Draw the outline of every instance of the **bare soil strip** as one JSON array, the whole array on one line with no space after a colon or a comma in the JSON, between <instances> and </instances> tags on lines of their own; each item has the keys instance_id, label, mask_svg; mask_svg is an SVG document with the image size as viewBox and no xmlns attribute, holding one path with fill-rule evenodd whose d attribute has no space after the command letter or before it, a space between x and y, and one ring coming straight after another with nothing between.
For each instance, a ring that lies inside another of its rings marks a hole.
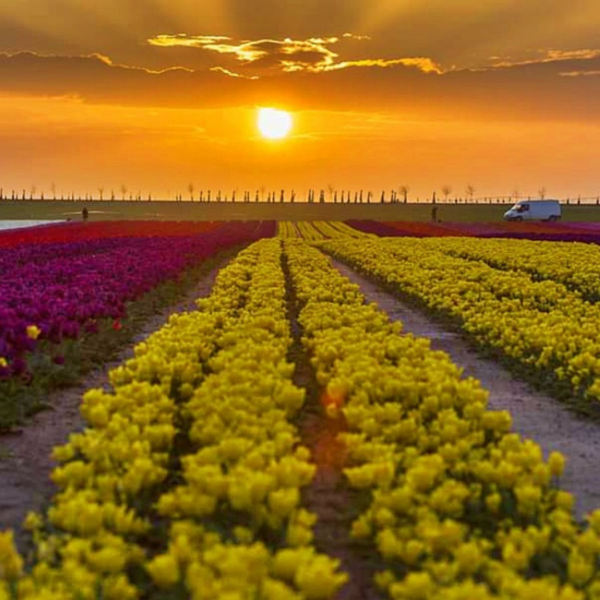
<instances>
[{"instance_id":1,"label":"bare soil strip","mask_svg":"<svg viewBox=\"0 0 600 600\"><path fill-rule=\"evenodd\" d=\"M411 333L418 337L425 337L431 339L431 347L449 354L453 362L464 369L464 375L476 378L489 393L489 408L493 410L508 410L513 417L513 431L538 443L546 456L553 450L563 453L566 458L566 470L560 482L562 488L574 494L576 499L575 512L578 519L582 519L586 513L600 507L600 424L573 413L558 400L534 389L528 384L515 378L510 372L493 360L480 357L459 334L449 331L420 312L407 306L391 294L339 261L332 259L333 263L345 276L358 285L368 301L376 303L392 320L402 322L404 333Z\"/></svg>"},{"instance_id":2,"label":"bare soil strip","mask_svg":"<svg viewBox=\"0 0 600 600\"><path fill-rule=\"evenodd\" d=\"M230 254L221 258L176 305L167 308L147 321L142 329L115 361L106 363L90 373L76 386L50 393L46 400L51 409L35 414L23 429L0 435L0 530L14 528L18 545L23 548L27 538L20 529L22 522L29 510L39 511L47 504L55 489L49 476L55 464L51 457L52 449L56 446L66 443L70 434L82 430L84 423L79 413L82 396L89 388L110 388L107 372L133 356L133 347L141 342L166 323L172 314L195 310L195 299L209 295L218 272L230 258Z\"/></svg>"}]
</instances>

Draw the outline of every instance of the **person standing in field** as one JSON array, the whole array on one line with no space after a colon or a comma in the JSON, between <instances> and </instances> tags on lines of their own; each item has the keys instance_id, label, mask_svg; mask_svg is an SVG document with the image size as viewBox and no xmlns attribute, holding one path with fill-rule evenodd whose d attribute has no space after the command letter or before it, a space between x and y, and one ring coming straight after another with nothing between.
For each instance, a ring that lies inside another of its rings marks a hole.
<instances>
[{"instance_id":1,"label":"person standing in field","mask_svg":"<svg viewBox=\"0 0 600 600\"><path fill-rule=\"evenodd\" d=\"M84 207L82 211L82 220L87 222L89 214L87 207Z\"/></svg>"},{"instance_id":2,"label":"person standing in field","mask_svg":"<svg viewBox=\"0 0 600 600\"><path fill-rule=\"evenodd\" d=\"M438 221L437 215L438 211L438 209L437 205L434 204L432 207L431 212L431 218L432 222L437 223Z\"/></svg>"}]
</instances>

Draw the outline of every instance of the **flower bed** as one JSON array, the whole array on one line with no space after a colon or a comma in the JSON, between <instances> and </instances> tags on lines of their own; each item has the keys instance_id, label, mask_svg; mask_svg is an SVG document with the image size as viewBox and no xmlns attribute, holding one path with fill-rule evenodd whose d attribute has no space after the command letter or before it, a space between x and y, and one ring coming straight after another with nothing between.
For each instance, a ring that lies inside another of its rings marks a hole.
<instances>
[{"instance_id":1,"label":"flower bed","mask_svg":"<svg viewBox=\"0 0 600 600\"><path fill-rule=\"evenodd\" d=\"M395 292L404 294L433 312L451 319L481 347L486 348L521 368L524 374L536 374L541 381L558 387L557 392L571 397L600 400L600 349L597 343L597 325L600 320L600 305L583 300L579 293L551 280L535 281L527 273L501 271L481 262L450 256L438 250L435 243L428 240L408 240L396 238L392 240L326 242L324 249L388 286ZM520 242L512 241L516 248Z\"/></svg>"},{"instance_id":2,"label":"flower bed","mask_svg":"<svg viewBox=\"0 0 600 600\"><path fill-rule=\"evenodd\" d=\"M314 517L300 506L300 488L308 484L314 472L307 449L300 447L292 420L304 401L304 391L292 385L292 367L285 359L290 342L279 241L267 239L248 248L220 273L211 296L198 302L199 311L172 317L169 324L136 348L135 357L110 373L114 392L91 391L86 394L82 410L89 427L54 454L63 464L52 475L62 491L54 499L46 522L32 514L27 523L35 532L36 549L32 567L25 573L6 533L0 541L0 568L4 581L0 594L16 590L19 598L99 598L124 600L142 597L217 599L222 598L330 598L347 578L336 571L338 562L316 552L311 542Z\"/></svg>"},{"instance_id":3,"label":"flower bed","mask_svg":"<svg viewBox=\"0 0 600 600\"><path fill-rule=\"evenodd\" d=\"M146 221L104 221L100 222L68 222L57 224L45 225L28 229L0 231L0 248L9 248L22 245L60 243L98 239L130 237L159 237L190 236L208 232L220 228L224 223L220 222L200 222L186 221L180 222L172 221L168 222Z\"/></svg>"},{"instance_id":4,"label":"flower bed","mask_svg":"<svg viewBox=\"0 0 600 600\"><path fill-rule=\"evenodd\" d=\"M461 378L461 372L444 353L432 351L427 340L399 335L399 327L373 305L366 305L356 286L338 273L321 253L300 242L285 242L291 276L302 305L300 319L304 331L303 342L309 351L333 419L341 412L347 422L346 440L350 465L345 472L352 486L364 492L367 508L354 524L353 535L376 548L387 563L387 570L377 575L377 582L392 598L464 600L496 598L571 599L597 598L600 589L596 578L600 548L600 511L590 515L590 527L580 528L571 516L572 497L555 486L563 468L563 456L553 452L546 462L538 445L511 432L510 414L486 410L487 395L476 380ZM329 242L324 247L345 255L357 242ZM374 254L361 244L356 252L374 262Z\"/></svg>"},{"instance_id":5,"label":"flower bed","mask_svg":"<svg viewBox=\"0 0 600 600\"><path fill-rule=\"evenodd\" d=\"M554 241L562 241L592 243L600 243L600 234L597 229L589 227L582 227L576 223L507 223L503 222L485 223L439 223L417 222L379 222L363 220L349 220L348 225L360 231L375 234L381 237L484 237Z\"/></svg>"},{"instance_id":6,"label":"flower bed","mask_svg":"<svg viewBox=\"0 0 600 600\"><path fill-rule=\"evenodd\" d=\"M521 241L517 244L497 239L475 240L462 239L460 240L441 240L431 243L432 248L450 255L474 261L480 261L503 271L520 271L529 274L534 281L550 280L562 283L570 289L581 293L584 298L592 302L600 301L600 272L598 268L600 261L600 248L586 244L574 243Z\"/></svg>"},{"instance_id":7,"label":"flower bed","mask_svg":"<svg viewBox=\"0 0 600 600\"><path fill-rule=\"evenodd\" d=\"M274 223L227 224L205 234L189 236L126 238L111 238L17 247L0 251L0 385L5 399L20 392L23 386L47 378L52 378L57 371L61 372L77 362L79 352L96 338L99 349L104 338L111 337L127 323L128 308L158 286L168 281L178 281L185 272L198 265L217 252L273 233Z\"/></svg>"},{"instance_id":8,"label":"flower bed","mask_svg":"<svg viewBox=\"0 0 600 600\"><path fill-rule=\"evenodd\" d=\"M371 234L356 229L341 221L316 221L292 223L290 222L282 221L278 223L278 231L277 236L281 238L301 238L308 241L321 241L325 239L352 238L362 238L369 237Z\"/></svg>"}]
</instances>

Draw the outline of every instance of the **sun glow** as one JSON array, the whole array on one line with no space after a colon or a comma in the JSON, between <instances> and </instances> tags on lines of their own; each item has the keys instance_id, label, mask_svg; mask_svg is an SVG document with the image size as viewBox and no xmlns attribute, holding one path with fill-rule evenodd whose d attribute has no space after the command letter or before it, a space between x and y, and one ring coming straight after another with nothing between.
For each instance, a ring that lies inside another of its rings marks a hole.
<instances>
[{"instance_id":1,"label":"sun glow","mask_svg":"<svg viewBox=\"0 0 600 600\"><path fill-rule=\"evenodd\" d=\"M258 118L257 123L259 131L264 138L271 139L282 139L288 135L292 127L292 116L288 112L271 108L261 108L258 112Z\"/></svg>"}]
</instances>

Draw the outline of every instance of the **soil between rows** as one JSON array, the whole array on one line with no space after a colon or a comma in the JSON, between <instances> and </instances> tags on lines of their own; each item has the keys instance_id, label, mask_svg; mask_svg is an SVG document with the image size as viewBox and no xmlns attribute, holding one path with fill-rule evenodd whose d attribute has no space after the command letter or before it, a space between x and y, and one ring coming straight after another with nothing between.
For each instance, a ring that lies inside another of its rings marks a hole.
<instances>
[{"instance_id":1,"label":"soil between rows","mask_svg":"<svg viewBox=\"0 0 600 600\"><path fill-rule=\"evenodd\" d=\"M84 422L79 412L83 394L90 389L97 388L110 389L108 375L109 371L133 356L133 348L165 324L172 314L195 310L195 299L209 295L218 272L231 258L231 254L227 253L218 257L210 271L200 278L194 287L184 295L180 301L147 320L143 327L114 361L108 362L91 372L75 386L51 392L46 399L49 409L34 415L22 429L0 434L0 531L11 528L15 531L15 538L20 551L26 547L28 536L20 526L29 511L38 511L48 504L56 489L50 478L50 473L56 465L51 456L52 449L67 442L70 434L83 430Z\"/></svg>"},{"instance_id":2,"label":"soil between rows","mask_svg":"<svg viewBox=\"0 0 600 600\"><path fill-rule=\"evenodd\" d=\"M295 365L293 378L295 386L306 388L306 400L297 424L302 444L309 449L316 467L315 477L302 493L302 506L317 515L317 522L314 529L315 537L315 546L318 551L340 560L340 570L349 574L351 579L335 595L334 600L379 600L383 597L374 584L374 573L384 570L386 566L371 546L357 543L350 535L352 523L359 516L360 510L357 492L351 489L343 473L346 462L345 447L337 436L348 428L342 414L334 419L328 417L320 400L320 392L314 369L310 363L310 357L301 344L302 328L298 321L299 307L293 288L286 259L282 263L286 279L288 314L293 342L287 359Z\"/></svg>"},{"instance_id":3,"label":"soil between rows","mask_svg":"<svg viewBox=\"0 0 600 600\"><path fill-rule=\"evenodd\" d=\"M494 360L483 358L458 334L449 331L419 311L409 307L393 295L338 260L331 258L334 265L340 272L360 287L361 292L369 302L375 302L391 319L402 323L403 332L430 339L432 348L446 352L456 364L464 369L464 375L476 378L489 393L488 407L493 410L505 410L511 413L514 431L538 443L546 457L552 451L560 451L566 458L565 472L560 481L561 488L575 495L575 518L582 520L586 513L600 507L600 424L572 412L558 400L533 388L517 378Z\"/></svg>"}]
</instances>

